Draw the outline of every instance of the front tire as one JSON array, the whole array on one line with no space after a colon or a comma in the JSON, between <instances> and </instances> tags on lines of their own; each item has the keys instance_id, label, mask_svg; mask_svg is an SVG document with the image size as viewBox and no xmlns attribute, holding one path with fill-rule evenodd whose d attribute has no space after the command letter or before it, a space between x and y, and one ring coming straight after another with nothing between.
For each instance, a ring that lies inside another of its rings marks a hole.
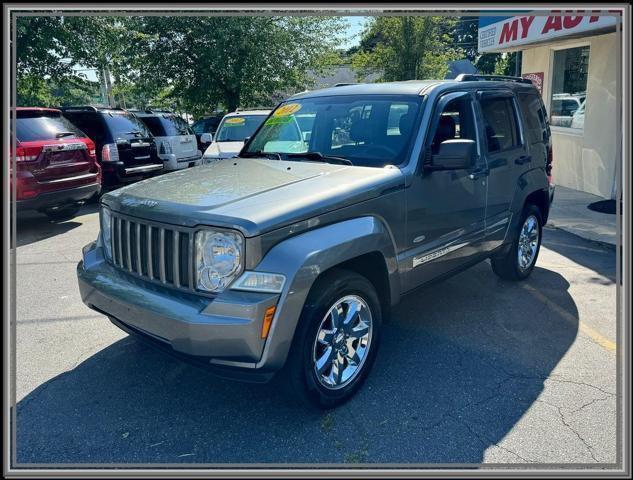
<instances>
[{"instance_id":1,"label":"front tire","mask_svg":"<svg viewBox=\"0 0 633 480\"><path fill-rule=\"evenodd\" d=\"M494 273L504 280L516 281L526 279L531 273L536 263L540 249L542 237L542 219L540 211L535 205L527 204L523 211L519 223L518 231L515 232L514 239L509 249L503 256L491 258L491 264Z\"/></svg>"},{"instance_id":2,"label":"front tire","mask_svg":"<svg viewBox=\"0 0 633 480\"><path fill-rule=\"evenodd\" d=\"M374 362L379 343L382 315L378 296L372 283L364 277L354 272L336 269L326 274L315 282L305 304L282 376L282 381L290 387L292 393L305 405L322 409L332 408L345 402L358 390L366 378Z\"/></svg>"}]
</instances>

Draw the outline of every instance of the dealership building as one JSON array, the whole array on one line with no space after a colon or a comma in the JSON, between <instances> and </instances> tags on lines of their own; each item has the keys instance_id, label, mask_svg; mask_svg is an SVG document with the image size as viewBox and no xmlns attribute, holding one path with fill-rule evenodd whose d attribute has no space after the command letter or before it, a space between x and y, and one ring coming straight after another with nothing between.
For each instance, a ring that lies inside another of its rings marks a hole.
<instances>
[{"instance_id":1,"label":"dealership building","mask_svg":"<svg viewBox=\"0 0 633 480\"><path fill-rule=\"evenodd\" d=\"M479 21L478 48L480 53L497 52L520 52L520 74L537 85L549 113L554 155L554 180L556 184L600 196L607 199L614 199L616 194L616 170L622 151L621 105L621 48L620 17L616 14L574 11L550 15L539 12L526 13L519 16L480 16Z\"/></svg>"}]
</instances>

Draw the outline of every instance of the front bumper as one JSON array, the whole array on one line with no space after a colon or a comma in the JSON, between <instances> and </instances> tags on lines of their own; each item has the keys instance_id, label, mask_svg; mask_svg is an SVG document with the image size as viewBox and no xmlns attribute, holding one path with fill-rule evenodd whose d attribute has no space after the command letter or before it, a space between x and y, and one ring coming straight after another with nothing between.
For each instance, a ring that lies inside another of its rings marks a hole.
<instances>
[{"instance_id":1,"label":"front bumper","mask_svg":"<svg viewBox=\"0 0 633 480\"><path fill-rule=\"evenodd\" d=\"M220 375L243 380L268 381L275 372L258 363L263 351L265 340L261 338L261 327L266 309L278 303L279 295L273 294L242 292L228 290L213 298L170 289L135 278L105 261L102 248L96 242L84 248L84 257L77 267L78 284L83 302L91 308L110 317L114 324L127 331L139 335L165 351L199 365L204 365Z\"/></svg>"},{"instance_id":2,"label":"front bumper","mask_svg":"<svg viewBox=\"0 0 633 480\"><path fill-rule=\"evenodd\" d=\"M100 191L101 187L100 183L95 183L72 188L56 191L41 193L34 198L16 201L16 211L37 210L42 210L48 208L85 201L89 199Z\"/></svg>"}]
</instances>

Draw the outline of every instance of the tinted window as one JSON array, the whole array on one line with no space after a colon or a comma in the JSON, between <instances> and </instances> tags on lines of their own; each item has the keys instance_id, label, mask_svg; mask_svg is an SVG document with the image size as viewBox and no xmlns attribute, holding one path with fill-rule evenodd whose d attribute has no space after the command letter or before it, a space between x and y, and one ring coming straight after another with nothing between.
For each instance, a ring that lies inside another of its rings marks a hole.
<instances>
[{"instance_id":1,"label":"tinted window","mask_svg":"<svg viewBox=\"0 0 633 480\"><path fill-rule=\"evenodd\" d=\"M433 154L439 153L440 144L444 141L454 139L470 139L476 141L476 132L472 108L470 98L460 98L450 101L444 108L440 115L436 128L434 137L431 145Z\"/></svg>"},{"instance_id":2,"label":"tinted window","mask_svg":"<svg viewBox=\"0 0 633 480\"><path fill-rule=\"evenodd\" d=\"M111 112L103 112L102 117L115 138L133 136L137 133L139 133L144 136L151 136L150 130L136 117L127 113Z\"/></svg>"},{"instance_id":3,"label":"tinted window","mask_svg":"<svg viewBox=\"0 0 633 480\"><path fill-rule=\"evenodd\" d=\"M491 98L480 101L484 119L485 133L488 147L488 151L492 153L507 150L520 145L514 105L510 98Z\"/></svg>"},{"instance_id":4,"label":"tinted window","mask_svg":"<svg viewBox=\"0 0 633 480\"><path fill-rule=\"evenodd\" d=\"M541 101L538 95L524 94L519 94L518 98L522 111L525 122L525 131L527 139L530 144L540 142L547 141L547 130L546 115Z\"/></svg>"},{"instance_id":5,"label":"tinted window","mask_svg":"<svg viewBox=\"0 0 633 480\"><path fill-rule=\"evenodd\" d=\"M218 142L239 142L252 135L266 118L266 115L242 115L238 116L233 116L224 119L218 129L215 140Z\"/></svg>"},{"instance_id":6,"label":"tinted window","mask_svg":"<svg viewBox=\"0 0 633 480\"><path fill-rule=\"evenodd\" d=\"M23 111L17 113L17 125L16 134L18 141L24 142L46 140L61 138L83 138L87 136L84 133L68 120L56 112L27 112Z\"/></svg>"},{"instance_id":7,"label":"tinted window","mask_svg":"<svg viewBox=\"0 0 633 480\"><path fill-rule=\"evenodd\" d=\"M98 114L87 112L65 112L64 115L74 124L84 132L94 141L100 143L106 141L105 137L104 126Z\"/></svg>"},{"instance_id":8,"label":"tinted window","mask_svg":"<svg viewBox=\"0 0 633 480\"><path fill-rule=\"evenodd\" d=\"M158 116L139 117L143 123L147 126L154 136L171 136L188 135L192 134L192 131L185 121L178 117L167 115L156 115Z\"/></svg>"}]
</instances>

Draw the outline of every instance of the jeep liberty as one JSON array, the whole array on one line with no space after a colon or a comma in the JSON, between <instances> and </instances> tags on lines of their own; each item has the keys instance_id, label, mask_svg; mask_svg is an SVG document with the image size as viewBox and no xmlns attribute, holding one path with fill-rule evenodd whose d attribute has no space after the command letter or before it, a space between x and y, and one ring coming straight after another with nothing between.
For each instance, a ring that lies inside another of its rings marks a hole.
<instances>
[{"instance_id":1,"label":"jeep liberty","mask_svg":"<svg viewBox=\"0 0 633 480\"><path fill-rule=\"evenodd\" d=\"M84 247L83 259L76 268L83 303L107 316L116 325L183 359L202 365L225 377L264 382L280 372L280 383L310 405L328 409L349 399L365 380L376 357L382 329L390 311L406 292L490 258L493 272L505 280L524 280L535 267L554 189L551 179L552 147L545 108L536 87L522 78L463 75L454 80L343 85L299 94L278 105L247 142L238 157L164 175L118 189L102 197L100 213L101 231L96 241Z\"/></svg>"}]
</instances>

